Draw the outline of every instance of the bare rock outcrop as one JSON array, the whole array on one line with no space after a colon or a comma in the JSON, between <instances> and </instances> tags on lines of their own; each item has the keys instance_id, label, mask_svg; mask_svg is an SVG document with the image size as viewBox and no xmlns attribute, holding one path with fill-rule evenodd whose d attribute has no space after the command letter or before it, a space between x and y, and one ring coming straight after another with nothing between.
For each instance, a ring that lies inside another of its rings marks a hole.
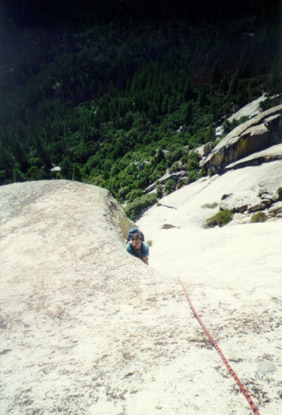
<instances>
[{"instance_id":1,"label":"bare rock outcrop","mask_svg":"<svg viewBox=\"0 0 282 415\"><path fill-rule=\"evenodd\" d=\"M277 202L277 194L274 193L265 195L266 196L261 196L253 190L246 191L238 191L236 194L232 194L227 197L218 205L221 210L227 209L231 210L235 213L237 212L241 213L246 212L250 213L259 211L264 210L271 207L273 203Z\"/></svg>"},{"instance_id":2,"label":"bare rock outcrop","mask_svg":"<svg viewBox=\"0 0 282 415\"><path fill-rule=\"evenodd\" d=\"M281 369L280 358L281 320L280 272L281 268L281 224L278 220L263 224L266 228L249 225L205 232L198 224L202 204L219 198L223 191L248 190L262 181L249 170L254 169L260 177L280 175L281 160L263 165L242 169L246 173L236 170L217 177L205 178L170 195L148 213L139 224L152 244L149 267L124 251L124 237L130 224L116 202L106 190L76 182L62 181L21 183L0 187L1 232L0 237L0 413L14 415L24 414L103 415L158 415L185 414L196 415L204 413L226 415L249 413L250 407L243 397L190 310L185 296L175 276L180 275L205 322L265 415L281 415ZM266 199L268 187L264 186L259 189ZM282 207L275 203L276 212Z\"/></svg>"},{"instance_id":3,"label":"bare rock outcrop","mask_svg":"<svg viewBox=\"0 0 282 415\"><path fill-rule=\"evenodd\" d=\"M278 216L282 217L282 201L279 201L275 203L269 208L268 213L271 216Z\"/></svg>"},{"instance_id":4,"label":"bare rock outcrop","mask_svg":"<svg viewBox=\"0 0 282 415\"><path fill-rule=\"evenodd\" d=\"M250 211L250 209L255 209L257 206L257 210L263 210L265 207L270 206L270 202L268 199L265 204L258 196L256 192L252 190L244 191L238 192L227 197L220 203L219 207L221 210L226 209L232 210L233 212L237 212L241 213L246 211Z\"/></svg>"},{"instance_id":5,"label":"bare rock outcrop","mask_svg":"<svg viewBox=\"0 0 282 415\"><path fill-rule=\"evenodd\" d=\"M280 105L263 112L262 113L240 125L231 131L211 152L204 162L204 168L213 173L219 173L223 171L226 166L254 153L258 152L282 142L282 105Z\"/></svg>"},{"instance_id":6,"label":"bare rock outcrop","mask_svg":"<svg viewBox=\"0 0 282 415\"><path fill-rule=\"evenodd\" d=\"M184 390L196 396L199 392L194 380L199 372L197 365L183 371L183 359L194 359L198 352L200 357L211 347L202 340L202 334L197 334L196 325L187 326L187 308L185 299L176 281L164 278L155 270L127 253L124 246L124 237L130 224L108 191L94 186L68 181L18 183L0 187L1 221L0 248L0 413L14 415L24 414L103 415L125 414L129 415L186 413L197 414L199 406ZM228 413L224 404L224 414Z\"/></svg>"},{"instance_id":7,"label":"bare rock outcrop","mask_svg":"<svg viewBox=\"0 0 282 415\"><path fill-rule=\"evenodd\" d=\"M245 167L247 166L251 166L260 165L264 163L282 159L282 144L278 144L266 149L258 152L256 152L248 156L231 163L224 168L224 172L229 171L227 170L232 170Z\"/></svg>"}]
</instances>

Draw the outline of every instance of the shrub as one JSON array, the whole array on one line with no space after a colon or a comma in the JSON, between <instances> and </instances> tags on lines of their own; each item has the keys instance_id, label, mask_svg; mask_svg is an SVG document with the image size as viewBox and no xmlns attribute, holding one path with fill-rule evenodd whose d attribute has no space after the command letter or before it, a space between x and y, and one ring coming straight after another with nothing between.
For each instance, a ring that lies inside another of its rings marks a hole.
<instances>
[{"instance_id":1,"label":"shrub","mask_svg":"<svg viewBox=\"0 0 282 415\"><path fill-rule=\"evenodd\" d=\"M165 156L163 151L161 149L157 149L156 152L154 149L155 153L154 159L156 163L157 164L158 164L163 160L165 160Z\"/></svg>"},{"instance_id":2,"label":"shrub","mask_svg":"<svg viewBox=\"0 0 282 415\"><path fill-rule=\"evenodd\" d=\"M187 185L198 180L199 179L199 175L197 171L196 170L192 170L188 172L187 178L185 182L186 185L187 183Z\"/></svg>"},{"instance_id":3,"label":"shrub","mask_svg":"<svg viewBox=\"0 0 282 415\"><path fill-rule=\"evenodd\" d=\"M20 170L16 168L14 168L13 173L13 181L16 182L24 182L26 179L25 175Z\"/></svg>"},{"instance_id":4,"label":"shrub","mask_svg":"<svg viewBox=\"0 0 282 415\"><path fill-rule=\"evenodd\" d=\"M157 202L157 197L156 193L152 193L150 194L141 196L141 197L136 198L133 202L128 204L125 209L126 214L130 219L134 221L139 217L140 217L143 212L148 208Z\"/></svg>"},{"instance_id":5,"label":"shrub","mask_svg":"<svg viewBox=\"0 0 282 415\"><path fill-rule=\"evenodd\" d=\"M163 195L161 184L160 186L159 183L156 187L156 192L157 198L161 198Z\"/></svg>"},{"instance_id":6,"label":"shrub","mask_svg":"<svg viewBox=\"0 0 282 415\"><path fill-rule=\"evenodd\" d=\"M193 151L189 154L188 158L187 167L187 168L190 172L190 170L194 170L198 169L199 165L199 162L201 158L201 156L197 153Z\"/></svg>"},{"instance_id":7,"label":"shrub","mask_svg":"<svg viewBox=\"0 0 282 415\"><path fill-rule=\"evenodd\" d=\"M176 161L180 160L183 154L183 149L179 148L176 149L168 153L167 158L170 163L172 163Z\"/></svg>"},{"instance_id":8,"label":"shrub","mask_svg":"<svg viewBox=\"0 0 282 415\"><path fill-rule=\"evenodd\" d=\"M248 118L247 116L243 116L238 120L235 119L231 122L226 119L223 123L224 133L225 134L229 133L232 130L239 125L243 123L248 120Z\"/></svg>"},{"instance_id":9,"label":"shrub","mask_svg":"<svg viewBox=\"0 0 282 415\"><path fill-rule=\"evenodd\" d=\"M123 186L125 187L121 187L118 192L118 194L119 198L124 199L126 198L127 194L131 193L130 192L130 187L128 186Z\"/></svg>"},{"instance_id":10,"label":"shrub","mask_svg":"<svg viewBox=\"0 0 282 415\"><path fill-rule=\"evenodd\" d=\"M144 192L140 189L134 189L132 190L128 193L126 198L128 202L132 202L137 198L141 197L143 193Z\"/></svg>"},{"instance_id":11,"label":"shrub","mask_svg":"<svg viewBox=\"0 0 282 415\"><path fill-rule=\"evenodd\" d=\"M207 208L212 209L218 206L218 203L216 202L212 202L214 203L207 203L201 206L203 208Z\"/></svg>"},{"instance_id":12,"label":"shrub","mask_svg":"<svg viewBox=\"0 0 282 415\"><path fill-rule=\"evenodd\" d=\"M282 201L282 187L279 187L277 191L278 195L280 201Z\"/></svg>"},{"instance_id":13,"label":"shrub","mask_svg":"<svg viewBox=\"0 0 282 415\"><path fill-rule=\"evenodd\" d=\"M259 105L260 108L264 111L277 105L280 105L281 103L281 98L279 97L275 98L268 98L264 101L261 101Z\"/></svg>"},{"instance_id":14,"label":"shrub","mask_svg":"<svg viewBox=\"0 0 282 415\"><path fill-rule=\"evenodd\" d=\"M28 180L42 180L46 178L45 176L46 176L43 169L41 169L36 166L32 166L28 171L27 174Z\"/></svg>"},{"instance_id":15,"label":"shrub","mask_svg":"<svg viewBox=\"0 0 282 415\"><path fill-rule=\"evenodd\" d=\"M72 180L75 181L82 181L82 177L81 172L79 166L75 163L73 166L72 176Z\"/></svg>"},{"instance_id":16,"label":"shrub","mask_svg":"<svg viewBox=\"0 0 282 415\"><path fill-rule=\"evenodd\" d=\"M183 181L179 181L176 186L177 191L178 190L183 187L184 184Z\"/></svg>"},{"instance_id":17,"label":"shrub","mask_svg":"<svg viewBox=\"0 0 282 415\"><path fill-rule=\"evenodd\" d=\"M222 227L230 222L233 218L233 212L230 210L226 209L221 211L220 211L212 217L208 218L203 226L205 228L211 228L217 226Z\"/></svg>"},{"instance_id":18,"label":"shrub","mask_svg":"<svg viewBox=\"0 0 282 415\"><path fill-rule=\"evenodd\" d=\"M166 181L164 189L166 194L168 194L176 190L176 182L172 179L170 179Z\"/></svg>"},{"instance_id":19,"label":"shrub","mask_svg":"<svg viewBox=\"0 0 282 415\"><path fill-rule=\"evenodd\" d=\"M251 219L251 223L264 222L267 220L267 215L265 213L260 211L261 212L258 212L252 215Z\"/></svg>"},{"instance_id":20,"label":"shrub","mask_svg":"<svg viewBox=\"0 0 282 415\"><path fill-rule=\"evenodd\" d=\"M169 172L171 174L173 173L181 170L181 166L179 162L174 162L172 166L170 167Z\"/></svg>"}]
</instances>

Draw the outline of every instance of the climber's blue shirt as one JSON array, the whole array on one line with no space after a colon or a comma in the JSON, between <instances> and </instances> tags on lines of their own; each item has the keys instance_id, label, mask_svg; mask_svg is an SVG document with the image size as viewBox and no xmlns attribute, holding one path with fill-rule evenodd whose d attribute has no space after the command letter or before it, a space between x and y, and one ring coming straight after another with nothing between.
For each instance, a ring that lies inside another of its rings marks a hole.
<instances>
[{"instance_id":1,"label":"climber's blue shirt","mask_svg":"<svg viewBox=\"0 0 282 415\"><path fill-rule=\"evenodd\" d=\"M127 243L126 248L127 251L132 255L139 258L146 257L150 256L149 255L149 249L148 245L144 242L142 242L139 250L136 250L132 244L131 242L129 243Z\"/></svg>"}]
</instances>

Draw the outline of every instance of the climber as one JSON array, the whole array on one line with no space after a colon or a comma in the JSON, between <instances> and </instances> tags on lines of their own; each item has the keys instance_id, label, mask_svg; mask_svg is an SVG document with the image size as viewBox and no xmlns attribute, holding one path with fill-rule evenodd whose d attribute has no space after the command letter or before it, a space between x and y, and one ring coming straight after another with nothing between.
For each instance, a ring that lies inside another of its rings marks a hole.
<instances>
[{"instance_id":1,"label":"climber","mask_svg":"<svg viewBox=\"0 0 282 415\"><path fill-rule=\"evenodd\" d=\"M147 244L144 241L144 236L142 232L140 232L138 228L132 228L129 232L128 236L128 240L126 246L127 251L132 255L141 259L144 263L148 265L149 248Z\"/></svg>"}]
</instances>

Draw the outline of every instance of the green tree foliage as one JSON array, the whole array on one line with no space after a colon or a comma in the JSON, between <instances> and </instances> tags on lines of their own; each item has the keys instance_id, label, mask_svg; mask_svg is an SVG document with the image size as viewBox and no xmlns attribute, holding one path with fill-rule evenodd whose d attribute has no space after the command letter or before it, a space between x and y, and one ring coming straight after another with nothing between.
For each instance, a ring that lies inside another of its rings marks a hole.
<instances>
[{"instance_id":1,"label":"green tree foliage","mask_svg":"<svg viewBox=\"0 0 282 415\"><path fill-rule=\"evenodd\" d=\"M231 131L237 126L241 124L247 120L247 118L245 115L238 120L235 119L231 122L226 119L223 123L224 133L225 134L229 133Z\"/></svg>"},{"instance_id":2,"label":"green tree foliage","mask_svg":"<svg viewBox=\"0 0 282 415\"><path fill-rule=\"evenodd\" d=\"M71 180L73 175L74 169L74 167L69 157L67 156L62 160L61 167L61 173L62 177L66 179L70 179Z\"/></svg>"},{"instance_id":3,"label":"green tree foliage","mask_svg":"<svg viewBox=\"0 0 282 415\"><path fill-rule=\"evenodd\" d=\"M251 223L265 222L267 220L267 216L265 212L259 211L261 212L256 212L256 213L252 215L251 219Z\"/></svg>"},{"instance_id":4,"label":"green tree foliage","mask_svg":"<svg viewBox=\"0 0 282 415\"><path fill-rule=\"evenodd\" d=\"M13 170L13 182L22 182L26 180L26 177L25 176L19 169L15 168Z\"/></svg>"},{"instance_id":5,"label":"green tree foliage","mask_svg":"<svg viewBox=\"0 0 282 415\"><path fill-rule=\"evenodd\" d=\"M221 211L220 211L212 217L208 218L203 227L206 228L211 228L217 226L222 227L232 221L233 217L233 213L231 210L225 209Z\"/></svg>"},{"instance_id":6,"label":"green tree foliage","mask_svg":"<svg viewBox=\"0 0 282 415\"><path fill-rule=\"evenodd\" d=\"M72 175L72 180L77 181L81 181L82 179L82 175L79 167L78 164L75 163L73 166Z\"/></svg>"},{"instance_id":7,"label":"green tree foliage","mask_svg":"<svg viewBox=\"0 0 282 415\"><path fill-rule=\"evenodd\" d=\"M176 184L175 180L171 179L170 179L166 181L164 191L165 189L165 193L168 194L176 190Z\"/></svg>"},{"instance_id":8,"label":"green tree foliage","mask_svg":"<svg viewBox=\"0 0 282 415\"><path fill-rule=\"evenodd\" d=\"M194 181L202 174L199 170L199 156L191 150L200 145L215 140L215 122L229 115L241 105L265 91L271 95L278 93L281 78L280 53L280 24L267 6L268 15L252 28L253 36L246 35L246 18L239 17L233 25L216 26L172 19L162 24L149 19L134 21L127 19L130 13L137 14L138 7L128 12L129 3L112 1L91 6L96 20L92 20L90 12L87 26L77 19L75 30L61 29L48 34L43 30L26 30L15 51L10 50L6 65L0 67L0 185L16 181L61 178L83 181L105 187L121 202L127 201L130 214L135 217L158 196L143 195L145 188L160 178L169 169L176 170L178 166L187 170L187 183ZM156 16L169 6L171 17L178 7L170 7L166 1L164 8L156 1L147 3ZM123 25L110 18L115 11L123 19ZM175 183L167 182L165 192L173 191ZM55 175L50 168L60 164L61 172ZM226 131L234 126L225 122ZM117 5L125 12L122 17ZM257 11L264 7L261 1ZM158 197L163 192L159 186Z\"/></svg>"},{"instance_id":9,"label":"green tree foliage","mask_svg":"<svg viewBox=\"0 0 282 415\"><path fill-rule=\"evenodd\" d=\"M144 195L140 197L135 199L132 203L127 204L125 211L125 212L130 219L135 220L148 208L157 202L157 195L155 194L147 194L149 195Z\"/></svg>"}]
</instances>

